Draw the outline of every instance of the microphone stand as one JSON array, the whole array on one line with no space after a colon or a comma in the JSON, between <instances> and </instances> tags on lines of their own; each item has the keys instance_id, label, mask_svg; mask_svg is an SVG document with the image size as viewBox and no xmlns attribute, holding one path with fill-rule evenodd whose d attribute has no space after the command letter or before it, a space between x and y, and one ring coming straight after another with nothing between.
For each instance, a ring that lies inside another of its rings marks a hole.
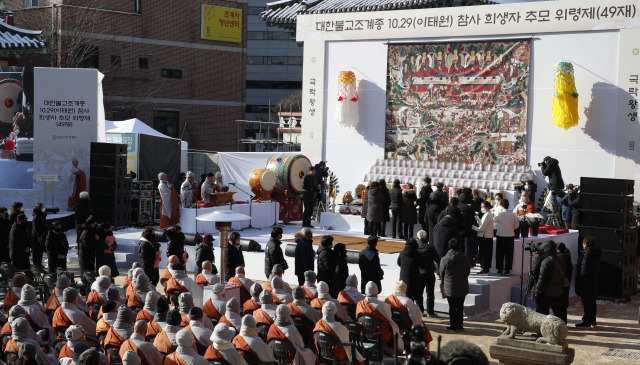
<instances>
[{"instance_id":1,"label":"microphone stand","mask_svg":"<svg viewBox=\"0 0 640 365\"><path fill-rule=\"evenodd\" d=\"M250 193L249 193L236 185L236 183L230 183L230 185L232 185L237 189L242 192L246 194L250 197L250 201L249 205L250 207L250 212L249 216L251 217L249 226L245 228L250 229L257 229L261 230L261 228L257 228L252 226L252 222L253 218L252 213L252 203L255 196Z\"/></svg>"}]
</instances>

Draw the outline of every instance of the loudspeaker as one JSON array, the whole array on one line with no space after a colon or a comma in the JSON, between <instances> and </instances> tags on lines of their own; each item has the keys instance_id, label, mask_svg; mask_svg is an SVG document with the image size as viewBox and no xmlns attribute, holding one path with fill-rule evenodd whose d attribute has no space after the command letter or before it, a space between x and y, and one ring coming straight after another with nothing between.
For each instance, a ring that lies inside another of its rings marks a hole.
<instances>
[{"instance_id":1,"label":"loudspeaker","mask_svg":"<svg viewBox=\"0 0 640 365\"><path fill-rule=\"evenodd\" d=\"M634 198L632 195L611 195L588 193L580 193L580 209L605 211L608 212L627 213L632 211Z\"/></svg>"},{"instance_id":2,"label":"loudspeaker","mask_svg":"<svg viewBox=\"0 0 640 365\"><path fill-rule=\"evenodd\" d=\"M105 166L95 165L91 164L90 169L90 174L91 178L115 178L122 179L127 177L127 169L126 164L122 166Z\"/></svg>"},{"instance_id":3,"label":"loudspeaker","mask_svg":"<svg viewBox=\"0 0 640 365\"><path fill-rule=\"evenodd\" d=\"M89 196L92 206L98 209L106 210L121 211L125 210L130 212L131 208L131 195L123 195L101 194L93 194Z\"/></svg>"},{"instance_id":4,"label":"loudspeaker","mask_svg":"<svg viewBox=\"0 0 640 365\"><path fill-rule=\"evenodd\" d=\"M636 293L636 287L635 266L636 260L635 247L630 252L624 253L606 250L602 250L601 265L599 279L598 296L609 298L627 298Z\"/></svg>"},{"instance_id":5,"label":"loudspeaker","mask_svg":"<svg viewBox=\"0 0 640 365\"><path fill-rule=\"evenodd\" d=\"M98 209L92 209L92 213L94 217L99 222L109 222L116 227L125 226L129 225L130 221L130 206L128 209L119 211Z\"/></svg>"},{"instance_id":6,"label":"loudspeaker","mask_svg":"<svg viewBox=\"0 0 640 365\"><path fill-rule=\"evenodd\" d=\"M117 155L95 154L90 154L90 161L91 165L108 166L122 166L126 167L127 163L127 155Z\"/></svg>"},{"instance_id":7,"label":"loudspeaker","mask_svg":"<svg viewBox=\"0 0 640 365\"><path fill-rule=\"evenodd\" d=\"M91 142L91 148L90 153L93 154L116 155L127 155L127 144L101 143L103 142Z\"/></svg>"},{"instance_id":8,"label":"loudspeaker","mask_svg":"<svg viewBox=\"0 0 640 365\"><path fill-rule=\"evenodd\" d=\"M580 209L580 228L582 229L583 226L590 227L612 228L614 229L625 230L634 226L634 218L632 213L614 213L605 211Z\"/></svg>"},{"instance_id":9,"label":"loudspeaker","mask_svg":"<svg viewBox=\"0 0 640 365\"><path fill-rule=\"evenodd\" d=\"M593 237L596 241L597 246L602 249L619 252L627 252L636 248L637 230L635 227L622 230L609 228L591 227L580 227L580 237Z\"/></svg>"},{"instance_id":10,"label":"loudspeaker","mask_svg":"<svg viewBox=\"0 0 640 365\"><path fill-rule=\"evenodd\" d=\"M90 190L92 194L97 194L109 192L109 193L113 192L115 195L120 194L129 194L131 190L132 186L132 182L129 177L123 178L115 178L111 177L105 178L100 178L91 176L90 183Z\"/></svg>"},{"instance_id":11,"label":"loudspeaker","mask_svg":"<svg viewBox=\"0 0 640 365\"><path fill-rule=\"evenodd\" d=\"M580 191L583 193L608 194L613 195L629 195L634 194L634 180L620 179L599 178L581 177Z\"/></svg>"}]
</instances>

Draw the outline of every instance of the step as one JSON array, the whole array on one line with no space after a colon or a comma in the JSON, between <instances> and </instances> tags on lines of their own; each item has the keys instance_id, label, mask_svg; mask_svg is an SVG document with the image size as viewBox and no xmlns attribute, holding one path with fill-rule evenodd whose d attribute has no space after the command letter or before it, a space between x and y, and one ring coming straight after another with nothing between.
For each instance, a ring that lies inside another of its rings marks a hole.
<instances>
[{"instance_id":1,"label":"step","mask_svg":"<svg viewBox=\"0 0 640 365\"><path fill-rule=\"evenodd\" d=\"M465 298L463 309L463 313L467 316L472 316L489 311L489 302L488 297L476 294L468 294ZM440 295L440 293L436 293L436 298L434 302L434 311L439 312L448 313L449 307L446 297L444 300Z\"/></svg>"},{"instance_id":2,"label":"step","mask_svg":"<svg viewBox=\"0 0 640 365\"><path fill-rule=\"evenodd\" d=\"M133 253L127 252L116 252L114 254L116 263L119 270L124 270L126 273L131 267L134 262L138 261L138 255Z\"/></svg>"}]
</instances>

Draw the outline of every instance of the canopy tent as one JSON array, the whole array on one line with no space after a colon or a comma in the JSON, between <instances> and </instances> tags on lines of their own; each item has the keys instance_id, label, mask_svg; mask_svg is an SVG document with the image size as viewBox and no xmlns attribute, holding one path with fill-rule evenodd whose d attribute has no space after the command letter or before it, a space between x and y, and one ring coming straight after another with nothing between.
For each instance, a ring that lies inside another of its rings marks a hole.
<instances>
[{"instance_id":1,"label":"canopy tent","mask_svg":"<svg viewBox=\"0 0 640 365\"><path fill-rule=\"evenodd\" d=\"M142 134L166 138L173 138L159 132L143 122L136 118L120 121L105 121L105 129L106 133L131 133ZM184 141L181 141L181 149L184 150L188 149L188 142Z\"/></svg>"}]
</instances>

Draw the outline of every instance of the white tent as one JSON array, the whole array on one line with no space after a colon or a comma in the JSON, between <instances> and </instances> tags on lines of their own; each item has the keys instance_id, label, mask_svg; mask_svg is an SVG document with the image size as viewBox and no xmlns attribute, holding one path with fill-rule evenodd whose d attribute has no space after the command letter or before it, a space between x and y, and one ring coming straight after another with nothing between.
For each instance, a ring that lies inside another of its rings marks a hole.
<instances>
[{"instance_id":1,"label":"white tent","mask_svg":"<svg viewBox=\"0 0 640 365\"><path fill-rule=\"evenodd\" d=\"M105 129L106 133L133 133L149 135L167 138L172 138L159 132L143 122L136 118L120 121L105 121ZM188 142L184 141L181 141L181 150L188 150Z\"/></svg>"}]
</instances>

